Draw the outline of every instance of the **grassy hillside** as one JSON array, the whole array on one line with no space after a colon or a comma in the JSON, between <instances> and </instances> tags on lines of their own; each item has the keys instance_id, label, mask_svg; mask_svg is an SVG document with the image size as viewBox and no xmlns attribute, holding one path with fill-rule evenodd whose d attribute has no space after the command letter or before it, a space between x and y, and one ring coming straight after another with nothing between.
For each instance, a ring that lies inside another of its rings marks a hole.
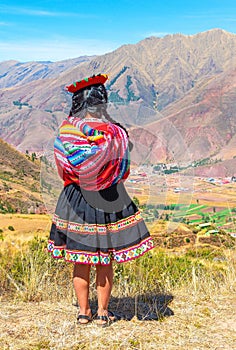
<instances>
[{"instance_id":1,"label":"grassy hillside","mask_svg":"<svg viewBox=\"0 0 236 350\"><path fill-rule=\"evenodd\" d=\"M35 153L29 153L23 154L1 139L0 140L0 162L1 166L0 171L0 213L34 213L39 214L53 211L57 198L62 187L62 184L59 178L56 170L45 156L42 156L37 158Z\"/></svg>"},{"instance_id":2,"label":"grassy hillside","mask_svg":"<svg viewBox=\"0 0 236 350\"><path fill-rule=\"evenodd\" d=\"M40 183L41 161L35 157L35 154L31 154L25 155L19 152L7 143L0 139L0 161L1 165L0 172L0 212L4 213L7 212L15 212L26 213L30 212L34 213L41 212L45 212L45 209L41 193Z\"/></svg>"}]
</instances>

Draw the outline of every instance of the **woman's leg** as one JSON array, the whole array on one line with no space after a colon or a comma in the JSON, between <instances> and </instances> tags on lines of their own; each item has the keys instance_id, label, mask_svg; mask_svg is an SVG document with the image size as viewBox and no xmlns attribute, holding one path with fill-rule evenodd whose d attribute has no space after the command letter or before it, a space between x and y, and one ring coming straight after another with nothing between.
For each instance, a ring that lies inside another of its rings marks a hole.
<instances>
[{"instance_id":1,"label":"woman's leg","mask_svg":"<svg viewBox=\"0 0 236 350\"><path fill-rule=\"evenodd\" d=\"M113 284L113 267L111 262L109 265L96 265L96 284L97 290L98 306L98 310L97 312L98 316L108 316L108 306L110 298L112 288ZM98 322L105 323L105 321L101 320Z\"/></svg>"},{"instance_id":2,"label":"woman's leg","mask_svg":"<svg viewBox=\"0 0 236 350\"><path fill-rule=\"evenodd\" d=\"M76 264L74 265L73 278L73 282L75 291L79 305L80 311L79 309L79 314L82 315L92 316L91 311L89 304L89 294L90 272L90 267L92 266L85 264ZM80 319L79 323L86 323L89 321L84 319Z\"/></svg>"}]
</instances>

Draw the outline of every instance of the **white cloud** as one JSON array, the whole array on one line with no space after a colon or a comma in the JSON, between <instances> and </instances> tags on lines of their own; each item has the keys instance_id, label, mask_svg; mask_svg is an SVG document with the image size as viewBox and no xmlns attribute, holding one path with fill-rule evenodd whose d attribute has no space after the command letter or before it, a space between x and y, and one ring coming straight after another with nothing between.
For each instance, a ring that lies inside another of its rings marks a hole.
<instances>
[{"instance_id":1,"label":"white cloud","mask_svg":"<svg viewBox=\"0 0 236 350\"><path fill-rule=\"evenodd\" d=\"M20 42L12 42L12 43L0 41L1 61L10 60L17 60L22 62L29 61L57 61L66 59L70 58L74 58L85 55L101 55L114 50L120 46L120 45L114 42L96 40L92 39L87 39L71 40L65 39L47 41L35 42L28 41Z\"/></svg>"},{"instance_id":2,"label":"white cloud","mask_svg":"<svg viewBox=\"0 0 236 350\"><path fill-rule=\"evenodd\" d=\"M12 24L8 22L4 22L0 21L0 26L8 26Z\"/></svg>"},{"instance_id":3,"label":"white cloud","mask_svg":"<svg viewBox=\"0 0 236 350\"><path fill-rule=\"evenodd\" d=\"M0 11L3 13L21 15L37 16L58 17L69 17L90 18L97 18L97 15L93 14L83 14L71 12L66 12L48 11L40 9L36 9L13 6L0 5Z\"/></svg>"},{"instance_id":4,"label":"white cloud","mask_svg":"<svg viewBox=\"0 0 236 350\"><path fill-rule=\"evenodd\" d=\"M224 21L236 21L236 18L226 14L220 13L218 14L201 13L197 14L193 14L185 15L182 17L189 19L208 19L208 20L212 19Z\"/></svg>"}]
</instances>

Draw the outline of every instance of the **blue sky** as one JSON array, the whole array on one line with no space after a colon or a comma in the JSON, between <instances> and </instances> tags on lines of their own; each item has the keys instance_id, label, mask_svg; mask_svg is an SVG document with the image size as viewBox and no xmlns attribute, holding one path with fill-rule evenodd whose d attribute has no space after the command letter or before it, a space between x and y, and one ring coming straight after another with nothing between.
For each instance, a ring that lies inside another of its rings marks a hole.
<instances>
[{"instance_id":1,"label":"blue sky","mask_svg":"<svg viewBox=\"0 0 236 350\"><path fill-rule=\"evenodd\" d=\"M48 60L55 61L87 55L102 54L113 50L124 44L133 44L149 36L162 36L176 33L193 34L215 28L221 28L230 32L236 33L236 4L235 0L172 1L138 0L134 1L128 0L112 1L98 0L82 1L78 0L24 1L0 1L0 61L12 59L21 61L42 60Z\"/></svg>"}]
</instances>

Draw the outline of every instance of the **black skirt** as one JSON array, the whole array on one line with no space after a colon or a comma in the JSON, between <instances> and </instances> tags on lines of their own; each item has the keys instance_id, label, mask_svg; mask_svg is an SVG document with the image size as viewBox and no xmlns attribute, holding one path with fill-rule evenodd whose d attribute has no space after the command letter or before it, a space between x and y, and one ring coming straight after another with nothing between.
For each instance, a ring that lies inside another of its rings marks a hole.
<instances>
[{"instance_id":1,"label":"black skirt","mask_svg":"<svg viewBox=\"0 0 236 350\"><path fill-rule=\"evenodd\" d=\"M153 248L153 241L138 208L130 198L123 184L123 182L98 192L85 190L75 184L66 185L60 194L52 223L48 245L48 249L54 258L62 258L68 262L84 264L100 264L105 265L110 264L113 260L119 263L128 261L138 257Z\"/></svg>"}]
</instances>

